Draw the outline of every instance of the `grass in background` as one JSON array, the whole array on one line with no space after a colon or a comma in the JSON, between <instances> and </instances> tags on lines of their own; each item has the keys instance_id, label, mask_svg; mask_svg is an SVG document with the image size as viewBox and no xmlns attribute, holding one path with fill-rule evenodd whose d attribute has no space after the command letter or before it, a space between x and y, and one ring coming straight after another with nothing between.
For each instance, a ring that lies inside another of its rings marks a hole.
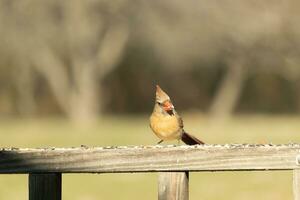
<instances>
[{"instance_id":1,"label":"grass in background","mask_svg":"<svg viewBox=\"0 0 300 200\"><path fill-rule=\"evenodd\" d=\"M148 116L124 116L122 117L109 117L99 120L96 126L88 128L82 128L72 125L65 120L61 119L10 120L0 120L0 147L44 147L48 146L67 147L84 145L91 146L130 145L154 145L158 140L152 133L148 124ZM224 123L216 123L209 120L204 116L196 114L184 114L185 129L208 143L287 143L300 141L300 117L283 116L277 117L271 116L238 116ZM269 199L275 200L292 199L292 171L279 171L275 172L238 172L190 173L190 199L204 199L211 200L228 199L232 200ZM63 174L63 199L68 200L124 199L139 199L148 200L157 198L157 174L136 173L138 174ZM27 175L0 175L0 199L21 200L28 199L27 180Z\"/></svg>"}]
</instances>

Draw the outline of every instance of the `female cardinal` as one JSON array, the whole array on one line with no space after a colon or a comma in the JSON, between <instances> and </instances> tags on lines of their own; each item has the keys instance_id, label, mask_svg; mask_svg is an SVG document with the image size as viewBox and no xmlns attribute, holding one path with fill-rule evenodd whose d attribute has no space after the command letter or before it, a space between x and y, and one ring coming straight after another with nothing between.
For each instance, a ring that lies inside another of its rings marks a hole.
<instances>
[{"instance_id":1,"label":"female cardinal","mask_svg":"<svg viewBox=\"0 0 300 200\"><path fill-rule=\"evenodd\" d=\"M188 145L203 144L205 143L184 131L183 126L183 121L176 111L169 97L157 84L156 89L156 96L154 108L152 113L150 117L150 126L153 132L161 139L158 144L166 140L173 140L177 139L178 141L181 140Z\"/></svg>"}]
</instances>

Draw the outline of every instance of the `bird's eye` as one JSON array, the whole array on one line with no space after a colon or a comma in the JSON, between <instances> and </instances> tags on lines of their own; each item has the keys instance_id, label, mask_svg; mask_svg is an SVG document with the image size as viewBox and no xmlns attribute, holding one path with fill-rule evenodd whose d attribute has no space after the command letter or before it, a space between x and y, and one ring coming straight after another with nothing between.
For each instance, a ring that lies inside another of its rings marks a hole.
<instances>
[{"instance_id":1,"label":"bird's eye","mask_svg":"<svg viewBox=\"0 0 300 200\"><path fill-rule=\"evenodd\" d=\"M158 102L157 103L158 105L162 105L162 103Z\"/></svg>"}]
</instances>

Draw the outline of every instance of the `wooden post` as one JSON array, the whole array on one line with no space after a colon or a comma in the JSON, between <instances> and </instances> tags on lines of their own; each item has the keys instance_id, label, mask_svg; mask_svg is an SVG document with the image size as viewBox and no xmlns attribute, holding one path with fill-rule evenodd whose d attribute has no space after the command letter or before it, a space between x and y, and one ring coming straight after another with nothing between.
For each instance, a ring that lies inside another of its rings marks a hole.
<instances>
[{"instance_id":1,"label":"wooden post","mask_svg":"<svg viewBox=\"0 0 300 200\"><path fill-rule=\"evenodd\" d=\"M189 190L188 186L189 172L160 172L159 175L158 182L159 180L158 187L158 200L188 200L189 198Z\"/></svg>"},{"instance_id":2,"label":"wooden post","mask_svg":"<svg viewBox=\"0 0 300 200\"><path fill-rule=\"evenodd\" d=\"M293 192L294 200L300 200L300 170L298 169L294 169L293 172Z\"/></svg>"},{"instance_id":3,"label":"wooden post","mask_svg":"<svg viewBox=\"0 0 300 200\"><path fill-rule=\"evenodd\" d=\"M29 174L29 200L61 200L61 173L48 173L46 174Z\"/></svg>"}]
</instances>

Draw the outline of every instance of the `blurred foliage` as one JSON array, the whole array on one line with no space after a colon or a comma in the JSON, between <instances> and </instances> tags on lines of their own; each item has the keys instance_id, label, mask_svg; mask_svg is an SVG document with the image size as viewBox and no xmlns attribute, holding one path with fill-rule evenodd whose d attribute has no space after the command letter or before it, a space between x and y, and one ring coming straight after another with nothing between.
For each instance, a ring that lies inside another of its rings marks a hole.
<instances>
[{"instance_id":1,"label":"blurred foliage","mask_svg":"<svg viewBox=\"0 0 300 200\"><path fill-rule=\"evenodd\" d=\"M50 0L46 1L26 0L20 2L16 0L0 0L0 116L22 116L63 115L76 121L94 120L103 113L130 113L151 112L155 85L159 84L169 93L178 109L208 112L214 116L226 117L235 112L299 113L300 109L300 48L299 1L293 0L282 1L276 0L269 0L261 2L245 0L237 2L228 0L222 2L205 0L200 2L175 0L135 1L126 0L110 1L105 0L69 1Z\"/></svg>"}]
</instances>

